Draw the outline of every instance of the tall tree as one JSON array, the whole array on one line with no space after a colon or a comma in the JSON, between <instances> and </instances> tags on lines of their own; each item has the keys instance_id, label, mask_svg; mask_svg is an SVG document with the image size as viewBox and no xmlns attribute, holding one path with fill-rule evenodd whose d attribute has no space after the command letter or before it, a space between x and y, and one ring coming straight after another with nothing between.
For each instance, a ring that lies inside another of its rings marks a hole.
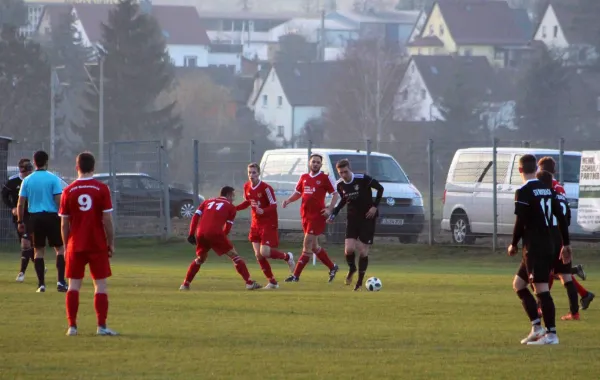
<instances>
[{"instance_id":1,"label":"tall tree","mask_svg":"<svg viewBox=\"0 0 600 380\"><path fill-rule=\"evenodd\" d=\"M593 67L599 72L600 70L600 1L588 0L577 0L575 8L576 10L576 16L573 23L583 29L589 42L595 50L594 62Z\"/></svg>"},{"instance_id":2,"label":"tall tree","mask_svg":"<svg viewBox=\"0 0 600 380\"><path fill-rule=\"evenodd\" d=\"M565 95L569 89L568 72L561 59L554 57L551 51L544 49L534 57L525 71L523 77L520 81L520 97L517 102L517 111L520 130L527 139L534 140L542 137L551 138L559 137L564 129L564 125L568 125L568 117L564 105Z\"/></svg>"},{"instance_id":3,"label":"tall tree","mask_svg":"<svg viewBox=\"0 0 600 380\"><path fill-rule=\"evenodd\" d=\"M172 138L178 136L180 129L180 119L176 113L174 102L157 108L157 98L161 92L170 86L173 78L172 68L162 31L157 22L151 15L140 11L139 6L132 0L121 0L109 14L108 23L102 26L102 38L100 42L103 51L100 55L104 62L104 114L105 136L107 141L121 139L147 139ZM88 108L86 115L88 123L94 129L98 129L98 92L93 89L87 91ZM94 71L97 79L98 72L96 67Z\"/></svg>"},{"instance_id":4,"label":"tall tree","mask_svg":"<svg viewBox=\"0 0 600 380\"><path fill-rule=\"evenodd\" d=\"M0 0L0 29L5 30L15 30L27 24L28 21L27 16L27 7L23 1L24 0Z\"/></svg>"},{"instance_id":5,"label":"tall tree","mask_svg":"<svg viewBox=\"0 0 600 380\"><path fill-rule=\"evenodd\" d=\"M307 62L314 61L317 56L317 45L309 42L305 37L299 34L290 33L282 36L279 39L279 49L276 54L275 61L278 62Z\"/></svg>"}]
</instances>

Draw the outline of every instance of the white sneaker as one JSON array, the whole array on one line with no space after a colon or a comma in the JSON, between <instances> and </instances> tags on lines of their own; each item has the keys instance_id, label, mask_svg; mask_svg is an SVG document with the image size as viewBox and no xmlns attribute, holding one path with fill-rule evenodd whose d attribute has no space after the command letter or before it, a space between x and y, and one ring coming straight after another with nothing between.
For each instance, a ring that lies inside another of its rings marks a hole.
<instances>
[{"instance_id":1,"label":"white sneaker","mask_svg":"<svg viewBox=\"0 0 600 380\"><path fill-rule=\"evenodd\" d=\"M279 284L274 284L270 282L262 289L277 289L279 288Z\"/></svg>"},{"instance_id":2,"label":"white sneaker","mask_svg":"<svg viewBox=\"0 0 600 380\"><path fill-rule=\"evenodd\" d=\"M537 341L539 339L545 336L546 332L546 330L540 325L533 325L531 331L527 337L521 340L521 344L528 344L531 342Z\"/></svg>"},{"instance_id":3,"label":"white sneaker","mask_svg":"<svg viewBox=\"0 0 600 380\"><path fill-rule=\"evenodd\" d=\"M261 285L255 281L251 284L246 284L246 289L249 290L253 290L260 289L261 287Z\"/></svg>"},{"instance_id":4,"label":"white sneaker","mask_svg":"<svg viewBox=\"0 0 600 380\"><path fill-rule=\"evenodd\" d=\"M45 292L46 289L44 285L43 285L39 287L36 292L38 293L42 293Z\"/></svg>"},{"instance_id":5,"label":"white sneaker","mask_svg":"<svg viewBox=\"0 0 600 380\"><path fill-rule=\"evenodd\" d=\"M21 283L23 282L25 278L25 274L22 272L20 272L16 278L16 282L20 282Z\"/></svg>"},{"instance_id":6,"label":"white sneaker","mask_svg":"<svg viewBox=\"0 0 600 380\"><path fill-rule=\"evenodd\" d=\"M179 289L181 291L188 291L190 290L190 286L188 285L182 284Z\"/></svg>"},{"instance_id":7,"label":"white sneaker","mask_svg":"<svg viewBox=\"0 0 600 380\"><path fill-rule=\"evenodd\" d=\"M97 335L102 336L115 336L119 335L118 333L106 327L100 327L100 325L97 329Z\"/></svg>"},{"instance_id":8,"label":"white sneaker","mask_svg":"<svg viewBox=\"0 0 600 380\"><path fill-rule=\"evenodd\" d=\"M69 327L66 333L66 336L76 336L77 334L77 328L75 327Z\"/></svg>"},{"instance_id":9,"label":"white sneaker","mask_svg":"<svg viewBox=\"0 0 600 380\"><path fill-rule=\"evenodd\" d=\"M535 341L528 342L527 345L555 345L559 344L559 340L556 334L548 332L541 338Z\"/></svg>"},{"instance_id":10,"label":"white sneaker","mask_svg":"<svg viewBox=\"0 0 600 380\"><path fill-rule=\"evenodd\" d=\"M295 267L295 262L294 257L292 252L288 252L289 258L287 262L288 266L289 266L290 272L291 273L293 274Z\"/></svg>"}]
</instances>

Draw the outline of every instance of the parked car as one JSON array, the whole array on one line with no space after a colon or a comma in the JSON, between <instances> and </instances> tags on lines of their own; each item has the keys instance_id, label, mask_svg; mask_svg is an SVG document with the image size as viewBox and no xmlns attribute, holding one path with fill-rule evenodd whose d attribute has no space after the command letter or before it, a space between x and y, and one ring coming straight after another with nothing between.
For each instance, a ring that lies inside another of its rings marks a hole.
<instances>
[{"instance_id":1,"label":"parked car","mask_svg":"<svg viewBox=\"0 0 600 380\"><path fill-rule=\"evenodd\" d=\"M493 210L493 175L492 171L493 147L461 149L456 152L449 170L443 198L444 205L441 229L452 233L453 242L457 244L473 244L477 238L493 234L494 221ZM514 193L523 183L518 169L520 157L526 154L534 154L538 159L547 156L553 157L558 164L560 150L525 148L497 148L497 231L499 235L511 235L515 219L514 212ZM572 215L570 231L573 236L590 236L590 233L584 231L577 223L581 152L569 151L563 154L563 169L561 180L564 184Z\"/></svg>"},{"instance_id":2,"label":"parked car","mask_svg":"<svg viewBox=\"0 0 600 380\"><path fill-rule=\"evenodd\" d=\"M18 166L8 166L7 169L7 179L11 178L12 176L17 175L19 174L19 170ZM58 176L61 181L61 184L64 189L67 185L68 187L68 182L58 173L52 171L48 171Z\"/></svg>"},{"instance_id":3,"label":"parked car","mask_svg":"<svg viewBox=\"0 0 600 380\"><path fill-rule=\"evenodd\" d=\"M373 152L370 157L370 174L384 185L384 195L379 207L379 217L377 221L376 235L396 237L403 243L415 243L424 226L424 215L423 200L420 192L410 181L400 165L391 155ZM285 199L293 193L301 175L308 171L308 155L306 149L277 149L265 151L261 161L261 178L273 187L278 198ZM367 171L366 161L367 155L365 151L325 149L319 148L311 151L323 155L323 162L322 171L334 178L334 182L338 180L339 176L334 166L337 161L344 158L349 159L353 171L360 173ZM280 231L287 232L301 232L300 207L301 200L278 210ZM329 226L327 232L327 238L338 242L344 240L345 224L345 217L339 217L334 224ZM328 203L332 196L328 196Z\"/></svg>"},{"instance_id":4,"label":"parked car","mask_svg":"<svg viewBox=\"0 0 600 380\"><path fill-rule=\"evenodd\" d=\"M136 216L161 215L161 203L164 195L161 182L147 174L141 173L116 173L116 188L112 189L113 195L116 200L116 209L119 214ZM196 205L200 204L204 199L200 196L185 190L169 186L170 206L170 211L171 217L185 218L187 219L192 217L196 209ZM111 174L107 173L93 175L95 178L111 186Z\"/></svg>"}]
</instances>

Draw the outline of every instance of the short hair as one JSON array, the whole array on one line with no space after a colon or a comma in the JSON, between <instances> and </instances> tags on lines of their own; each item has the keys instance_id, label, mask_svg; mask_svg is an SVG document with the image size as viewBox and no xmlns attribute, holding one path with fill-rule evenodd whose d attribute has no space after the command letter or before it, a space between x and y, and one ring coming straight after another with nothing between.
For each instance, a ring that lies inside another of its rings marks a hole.
<instances>
[{"instance_id":1,"label":"short hair","mask_svg":"<svg viewBox=\"0 0 600 380\"><path fill-rule=\"evenodd\" d=\"M83 152L78 155L76 160L79 170L83 173L90 173L94 172L95 168L95 159L92 153L88 152Z\"/></svg>"},{"instance_id":2,"label":"short hair","mask_svg":"<svg viewBox=\"0 0 600 380\"><path fill-rule=\"evenodd\" d=\"M553 177L551 173L545 170L541 170L536 173L536 178L549 188L552 188L553 181Z\"/></svg>"},{"instance_id":3,"label":"short hair","mask_svg":"<svg viewBox=\"0 0 600 380\"><path fill-rule=\"evenodd\" d=\"M519 166L522 170L524 174L535 174L537 170L537 161L535 156L531 154L524 154L519 160Z\"/></svg>"},{"instance_id":4,"label":"short hair","mask_svg":"<svg viewBox=\"0 0 600 380\"><path fill-rule=\"evenodd\" d=\"M36 151L33 156L33 159L36 167L39 168L46 166L48 163L49 157L48 155L45 151L41 150L40 151Z\"/></svg>"},{"instance_id":5,"label":"short hair","mask_svg":"<svg viewBox=\"0 0 600 380\"><path fill-rule=\"evenodd\" d=\"M312 153L309 158L309 161L313 159L311 158L317 157L321 159L321 163L323 160L323 156L321 154L317 153Z\"/></svg>"},{"instance_id":6,"label":"short hair","mask_svg":"<svg viewBox=\"0 0 600 380\"><path fill-rule=\"evenodd\" d=\"M350 168L350 163L348 159L340 159L336 164L336 168L338 169L345 168Z\"/></svg>"},{"instance_id":7,"label":"short hair","mask_svg":"<svg viewBox=\"0 0 600 380\"><path fill-rule=\"evenodd\" d=\"M540 170L546 171L550 173L551 174L555 174L556 172L556 161L551 157L547 156L540 159L537 164Z\"/></svg>"},{"instance_id":8,"label":"short hair","mask_svg":"<svg viewBox=\"0 0 600 380\"><path fill-rule=\"evenodd\" d=\"M229 186L225 186L221 188L220 192L220 196L225 197L227 197L231 195L235 190L233 187Z\"/></svg>"},{"instance_id":9,"label":"short hair","mask_svg":"<svg viewBox=\"0 0 600 380\"><path fill-rule=\"evenodd\" d=\"M248 165L248 169L252 168L256 169L259 174L260 172L260 167L258 163L254 162L253 162Z\"/></svg>"},{"instance_id":10,"label":"short hair","mask_svg":"<svg viewBox=\"0 0 600 380\"><path fill-rule=\"evenodd\" d=\"M21 158L18 163L18 167L20 171L31 171L33 170L33 166L30 159L26 158Z\"/></svg>"}]
</instances>

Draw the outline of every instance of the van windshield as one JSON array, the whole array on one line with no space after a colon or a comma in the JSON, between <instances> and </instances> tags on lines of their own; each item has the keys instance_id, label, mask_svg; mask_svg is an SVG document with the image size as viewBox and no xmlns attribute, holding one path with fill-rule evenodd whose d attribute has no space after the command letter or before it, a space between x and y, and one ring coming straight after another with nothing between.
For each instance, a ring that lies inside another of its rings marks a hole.
<instances>
[{"instance_id":1,"label":"van windshield","mask_svg":"<svg viewBox=\"0 0 600 380\"><path fill-rule=\"evenodd\" d=\"M391 157L381 156L370 156L370 169L368 174L380 182L399 183L409 183L409 179L398 164ZM330 155L331 162L334 167L334 174L336 179L339 179L339 175L335 169L335 163L342 159L348 159L350 162L352 171L358 173L363 173L367 172L366 167L366 155L346 155Z\"/></svg>"},{"instance_id":2,"label":"van windshield","mask_svg":"<svg viewBox=\"0 0 600 380\"><path fill-rule=\"evenodd\" d=\"M555 178L561 178L562 183L578 183L579 181L581 160L581 156L569 155L564 154L563 157L563 167L564 175L562 176L559 175L559 155L548 155L555 160L556 164L556 171Z\"/></svg>"}]
</instances>

